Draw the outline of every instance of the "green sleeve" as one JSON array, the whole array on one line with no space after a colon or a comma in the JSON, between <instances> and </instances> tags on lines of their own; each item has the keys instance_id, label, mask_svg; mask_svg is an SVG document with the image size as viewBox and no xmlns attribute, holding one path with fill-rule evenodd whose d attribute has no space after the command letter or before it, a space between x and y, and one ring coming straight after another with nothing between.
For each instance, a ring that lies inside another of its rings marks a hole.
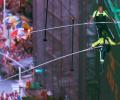
<instances>
[{"instance_id":1,"label":"green sleeve","mask_svg":"<svg viewBox=\"0 0 120 100\"><path fill-rule=\"evenodd\" d=\"M100 44L100 40L95 41L97 42L92 43L92 47L95 47Z\"/></svg>"},{"instance_id":2,"label":"green sleeve","mask_svg":"<svg viewBox=\"0 0 120 100\"><path fill-rule=\"evenodd\" d=\"M94 18L95 18L97 10L96 12L95 10L92 16Z\"/></svg>"},{"instance_id":3,"label":"green sleeve","mask_svg":"<svg viewBox=\"0 0 120 100\"><path fill-rule=\"evenodd\" d=\"M117 44L113 41L108 37L108 38L110 45L115 45Z\"/></svg>"},{"instance_id":4,"label":"green sleeve","mask_svg":"<svg viewBox=\"0 0 120 100\"><path fill-rule=\"evenodd\" d=\"M95 47L99 45L101 45L105 42L103 40L105 39L101 38L100 39L93 43L92 42L92 47Z\"/></svg>"},{"instance_id":5,"label":"green sleeve","mask_svg":"<svg viewBox=\"0 0 120 100\"><path fill-rule=\"evenodd\" d=\"M104 14L106 17L109 17L109 15L107 11L105 9Z\"/></svg>"}]
</instances>

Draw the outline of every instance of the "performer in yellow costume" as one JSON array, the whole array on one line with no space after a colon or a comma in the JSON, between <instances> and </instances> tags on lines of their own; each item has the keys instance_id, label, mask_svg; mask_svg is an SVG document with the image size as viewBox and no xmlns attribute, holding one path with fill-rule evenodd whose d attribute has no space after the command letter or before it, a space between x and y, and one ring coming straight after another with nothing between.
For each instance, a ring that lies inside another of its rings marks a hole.
<instances>
[{"instance_id":1,"label":"performer in yellow costume","mask_svg":"<svg viewBox=\"0 0 120 100\"><path fill-rule=\"evenodd\" d=\"M109 53L111 46L114 46L119 44L115 42L107 35L106 31L103 31L102 33L102 37L97 40L96 42L92 43L92 47L101 46L103 47L100 49L101 56L100 54L100 62L102 62L103 64L106 54Z\"/></svg>"}]
</instances>

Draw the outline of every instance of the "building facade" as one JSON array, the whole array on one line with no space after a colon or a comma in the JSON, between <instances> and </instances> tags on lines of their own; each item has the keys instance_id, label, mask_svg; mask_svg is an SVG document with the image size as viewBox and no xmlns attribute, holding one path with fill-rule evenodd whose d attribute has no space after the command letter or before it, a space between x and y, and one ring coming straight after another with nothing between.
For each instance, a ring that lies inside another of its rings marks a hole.
<instances>
[{"instance_id":1,"label":"building facade","mask_svg":"<svg viewBox=\"0 0 120 100\"><path fill-rule=\"evenodd\" d=\"M84 23L88 21L92 10L90 10L95 3L94 1L82 0L34 0L33 3L33 19L34 31L33 35L34 51L34 61L35 65L38 65L43 63L71 53L74 52L85 49L90 47L92 41L94 41L94 36L93 32L95 32L94 27L95 26L91 26L92 30L90 30L91 28L88 28L87 25L81 24L80 23ZM88 96L87 95L89 92L87 83L89 79L94 80L95 76L94 72L92 76L91 74L92 79L87 76L89 76L89 72L88 68L91 66L95 66L95 61L94 52L85 52L78 54L54 61L43 66L40 66L46 70L43 74L38 76L37 80L39 80L45 89L52 91L54 97L61 100L65 99L66 100L87 100ZM41 29L52 28L52 27L56 27L55 29L50 29L45 31L45 30L41 31ZM69 26L69 25L74 24L78 24L78 23L81 25ZM43 41L46 37L47 41ZM57 28L60 26L62 26L61 28ZM64 25L68 25L67 26L63 27ZM95 68L93 67L92 71Z\"/></svg>"}]
</instances>

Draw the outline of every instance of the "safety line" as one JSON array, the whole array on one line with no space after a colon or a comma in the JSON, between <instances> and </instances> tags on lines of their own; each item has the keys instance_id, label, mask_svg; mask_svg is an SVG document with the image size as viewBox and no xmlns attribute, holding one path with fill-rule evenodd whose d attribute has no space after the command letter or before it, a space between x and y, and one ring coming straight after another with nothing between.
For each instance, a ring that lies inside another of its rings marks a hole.
<instances>
[{"instance_id":1,"label":"safety line","mask_svg":"<svg viewBox=\"0 0 120 100\"><path fill-rule=\"evenodd\" d=\"M32 68L26 70L20 73L22 74L30 71L37 68L48 64L54 62L68 57L74 55L85 52L90 51L92 50L101 48L103 46L100 46L96 47L92 48L92 47L82 50L72 53L62 56L52 60L46 62L36 66ZM12 76L0 81L0 82L8 80L13 78L19 75L20 74L16 74Z\"/></svg>"},{"instance_id":2,"label":"safety line","mask_svg":"<svg viewBox=\"0 0 120 100\"><path fill-rule=\"evenodd\" d=\"M36 30L29 33L33 34L31 33L41 32L49 30L59 29L64 28L75 26L89 25L98 24L103 24L101 23L106 24L104 23L108 24L112 24L112 23L116 24L120 23L120 21L115 21L117 22L92 22L94 23L89 22L77 24L70 24L61 26L53 27L44 29Z\"/></svg>"}]
</instances>

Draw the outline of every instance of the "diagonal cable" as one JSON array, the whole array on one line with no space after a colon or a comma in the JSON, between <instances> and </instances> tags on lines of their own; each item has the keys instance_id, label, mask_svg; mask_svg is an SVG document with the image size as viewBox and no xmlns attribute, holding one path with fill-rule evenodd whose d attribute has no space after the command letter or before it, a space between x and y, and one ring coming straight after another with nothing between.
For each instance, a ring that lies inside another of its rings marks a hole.
<instances>
[{"instance_id":1,"label":"diagonal cable","mask_svg":"<svg viewBox=\"0 0 120 100\"><path fill-rule=\"evenodd\" d=\"M91 51L92 50L101 48L103 46L100 46L96 47L92 48L92 47L82 50L72 53L62 56L52 60L46 62L41 64L29 69L22 72L20 73L22 74L30 71L37 68L48 64L59 60L64 59L73 55L79 54L84 52ZM0 81L0 82L8 80L13 78L19 75L20 74L16 74L12 76Z\"/></svg>"}]
</instances>

